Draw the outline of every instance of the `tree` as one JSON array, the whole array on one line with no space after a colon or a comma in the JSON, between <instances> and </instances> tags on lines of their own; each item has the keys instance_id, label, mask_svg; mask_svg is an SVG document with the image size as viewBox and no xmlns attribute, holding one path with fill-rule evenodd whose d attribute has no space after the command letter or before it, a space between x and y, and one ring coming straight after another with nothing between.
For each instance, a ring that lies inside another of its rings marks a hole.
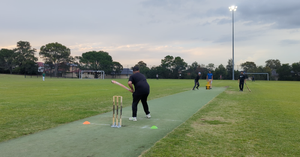
<instances>
[{"instance_id":1,"label":"tree","mask_svg":"<svg viewBox=\"0 0 300 157\"><path fill-rule=\"evenodd\" d=\"M279 60L278 59L274 60L276 59L270 59L264 62L266 63L265 67L269 69L271 70L268 70L272 72L270 73L271 79L277 80L278 79L277 70L278 69L281 67L281 64Z\"/></svg>"},{"instance_id":2,"label":"tree","mask_svg":"<svg viewBox=\"0 0 300 157\"><path fill-rule=\"evenodd\" d=\"M16 59L17 55L16 54L13 50L5 49L1 49L0 52L0 67L4 69L5 70L9 70L11 75L12 73L13 68L17 65L16 63Z\"/></svg>"},{"instance_id":3,"label":"tree","mask_svg":"<svg viewBox=\"0 0 300 157\"><path fill-rule=\"evenodd\" d=\"M172 72L173 74L173 68L172 70L173 65L173 61L174 57L169 55L167 56L165 56L165 58L161 60L161 63L160 67L162 68L159 68L159 76L162 76L164 78L171 78Z\"/></svg>"},{"instance_id":4,"label":"tree","mask_svg":"<svg viewBox=\"0 0 300 157\"><path fill-rule=\"evenodd\" d=\"M292 64L292 69L294 73L293 77L296 78L293 80L300 80L300 62L297 62Z\"/></svg>"},{"instance_id":5,"label":"tree","mask_svg":"<svg viewBox=\"0 0 300 157\"><path fill-rule=\"evenodd\" d=\"M226 65L227 74L226 78L228 79L232 79L232 67L233 69L232 59L229 59L228 61L228 65ZM237 79L239 76L240 72L236 70L234 72L234 76L235 78L233 79Z\"/></svg>"},{"instance_id":6,"label":"tree","mask_svg":"<svg viewBox=\"0 0 300 157\"><path fill-rule=\"evenodd\" d=\"M282 64L280 68L278 69L277 70L277 71L279 75L279 80L292 80L291 74L292 68L289 64Z\"/></svg>"},{"instance_id":7,"label":"tree","mask_svg":"<svg viewBox=\"0 0 300 157\"><path fill-rule=\"evenodd\" d=\"M109 52L99 51L88 51L90 52L83 53L79 60L80 60L79 62L84 65L84 69L88 69L101 70L105 71L105 73L109 74L113 71L114 65L112 58L108 53Z\"/></svg>"},{"instance_id":8,"label":"tree","mask_svg":"<svg viewBox=\"0 0 300 157\"><path fill-rule=\"evenodd\" d=\"M140 72L146 76L148 76L148 74L150 70L147 66L147 64L145 62L141 61L140 61L134 66L138 66L140 70Z\"/></svg>"},{"instance_id":9,"label":"tree","mask_svg":"<svg viewBox=\"0 0 300 157\"><path fill-rule=\"evenodd\" d=\"M175 58L173 62L173 66L174 66L173 70L174 74L173 72L175 78L184 71L186 70L187 66L188 66L186 62L183 61L185 60L178 56L176 57Z\"/></svg>"},{"instance_id":10,"label":"tree","mask_svg":"<svg viewBox=\"0 0 300 157\"><path fill-rule=\"evenodd\" d=\"M269 67L259 66L255 69L256 70L251 72L260 73L268 73L270 77L271 73L271 69ZM268 77L264 74L262 75L256 75L255 78L257 80L266 80L267 78Z\"/></svg>"},{"instance_id":11,"label":"tree","mask_svg":"<svg viewBox=\"0 0 300 157\"><path fill-rule=\"evenodd\" d=\"M120 74L123 69L123 66L118 62L113 62L113 70L115 73L116 74Z\"/></svg>"},{"instance_id":12,"label":"tree","mask_svg":"<svg viewBox=\"0 0 300 157\"><path fill-rule=\"evenodd\" d=\"M208 69L212 71L215 69L213 68L215 68L213 63L209 63L206 67Z\"/></svg>"},{"instance_id":13,"label":"tree","mask_svg":"<svg viewBox=\"0 0 300 157\"><path fill-rule=\"evenodd\" d=\"M216 80L217 79L219 79L217 78L221 79L220 76L222 76L222 79L225 79L227 75L227 71L225 67L221 64L215 69Z\"/></svg>"},{"instance_id":14,"label":"tree","mask_svg":"<svg viewBox=\"0 0 300 157\"><path fill-rule=\"evenodd\" d=\"M177 78L179 76L179 72L181 75L182 71L185 71L188 65L187 64L184 60L180 57L179 56L174 58L173 56L168 55L163 59L161 60L161 64L160 66L164 69L163 76L166 78Z\"/></svg>"},{"instance_id":15,"label":"tree","mask_svg":"<svg viewBox=\"0 0 300 157\"><path fill-rule=\"evenodd\" d=\"M268 67L273 70L274 69L279 69L281 65L280 61L278 59L274 60L276 59L270 59L266 61L265 60L266 66L267 67Z\"/></svg>"},{"instance_id":16,"label":"tree","mask_svg":"<svg viewBox=\"0 0 300 157\"><path fill-rule=\"evenodd\" d=\"M55 72L55 76L57 76L58 68L60 63L68 62L73 59L70 57L71 51L70 53L70 49L63 45L59 43L55 42L56 43L52 43L46 44L47 45L41 47L40 50L39 54L44 61L48 63L50 63L54 65Z\"/></svg>"},{"instance_id":17,"label":"tree","mask_svg":"<svg viewBox=\"0 0 300 157\"><path fill-rule=\"evenodd\" d=\"M246 61L246 62L241 64L241 68L242 67L244 71L249 72L255 72L256 68L257 68L255 63L254 62Z\"/></svg>"},{"instance_id":18,"label":"tree","mask_svg":"<svg viewBox=\"0 0 300 157\"><path fill-rule=\"evenodd\" d=\"M229 59L227 64L226 67L227 74L226 78L231 79L232 79L232 70L233 68L232 59Z\"/></svg>"},{"instance_id":19,"label":"tree","mask_svg":"<svg viewBox=\"0 0 300 157\"><path fill-rule=\"evenodd\" d=\"M31 60L27 60L26 65L26 71L27 73L32 75L33 74L37 74L38 72L38 66L36 62ZM26 72L25 75L26 77Z\"/></svg>"},{"instance_id":20,"label":"tree","mask_svg":"<svg viewBox=\"0 0 300 157\"><path fill-rule=\"evenodd\" d=\"M143 67L147 67L147 64L145 62L141 61L139 61L136 65L136 66Z\"/></svg>"},{"instance_id":21,"label":"tree","mask_svg":"<svg viewBox=\"0 0 300 157\"><path fill-rule=\"evenodd\" d=\"M190 70L194 72L198 72L196 71L197 69L200 65L199 65L196 61L192 63L189 67Z\"/></svg>"},{"instance_id":22,"label":"tree","mask_svg":"<svg viewBox=\"0 0 300 157\"><path fill-rule=\"evenodd\" d=\"M38 59L35 56L36 49L32 48L31 47L30 43L26 41L21 41L17 42L17 48L15 49L14 50L17 56L16 57L15 62L18 63L18 67L17 70L19 74L23 70L26 76L26 71L28 71L30 69L36 68L36 72L37 71L37 67L32 67Z\"/></svg>"},{"instance_id":23,"label":"tree","mask_svg":"<svg viewBox=\"0 0 300 157\"><path fill-rule=\"evenodd\" d=\"M232 59L229 59L228 62L227 66L226 64L226 69L228 72L232 71L232 65L233 67L232 63Z\"/></svg>"},{"instance_id":24,"label":"tree","mask_svg":"<svg viewBox=\"0 0 300 157\"><path fill-rule=\"evenodd\" d=\"M187 72L189 76L186 78L194 78L198 75L196 74L200 71L197 71L197 68L201 67L200 66L196 61L194 62L190 65L188 67Z\"/></svg>"},{"instance_id":25,"label":"tree","mask_svg":"<svg viewBox=\"0 0 300 157\"><path fill-rule=\"evenodd\" d=\"M174 57L169 55L167 56L163 59L161 61L161 66L164 68L171 70L172 69Z\"/></svg>"}]
</instances>

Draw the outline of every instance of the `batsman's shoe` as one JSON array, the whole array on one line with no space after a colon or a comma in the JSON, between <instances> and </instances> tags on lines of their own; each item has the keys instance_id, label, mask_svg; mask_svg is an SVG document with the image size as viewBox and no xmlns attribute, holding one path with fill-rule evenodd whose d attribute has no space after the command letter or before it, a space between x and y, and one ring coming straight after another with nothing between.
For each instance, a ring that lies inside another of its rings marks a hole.
<instances>
[{"instance_id":1,"label":"batsman's shoe","mask_svg":"<svg viewBox=\"0 0 300 157\"><path fill-rule=\"evenodd\" d=\"M151 115L149 114L146 115L147 118L151 118Z\"/></svg>"},{"instance_id":2,"label":"batsman's shoe","mask_svg":"<svg viewBox=\"0 0 300 157\"><path fill-rule=\"evenodd\" d=\"M130 117L129 120L133 121L137 121L137 118L135 117Z\"/></svg>"}]
</instances>

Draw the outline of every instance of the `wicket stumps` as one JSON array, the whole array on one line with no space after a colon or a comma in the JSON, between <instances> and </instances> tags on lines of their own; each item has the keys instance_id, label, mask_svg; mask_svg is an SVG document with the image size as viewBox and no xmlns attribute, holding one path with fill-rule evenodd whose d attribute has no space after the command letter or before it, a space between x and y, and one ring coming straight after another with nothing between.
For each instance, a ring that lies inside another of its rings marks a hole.
<instances>
[{"instance_id":1,"label":"wicket stumps","mask_svg":"<svg viewBox=\"0 0 300 157\"><path fill-rule=\"evenodd\" d=\"M110 127L115 127L120 128L122 125L122 96L113 96L113 119L112 126ZM120 107L120 116L119 113L119 105ZM115 108L116 110L116 115L115 112Z\"/></svg>"}]
</instances>

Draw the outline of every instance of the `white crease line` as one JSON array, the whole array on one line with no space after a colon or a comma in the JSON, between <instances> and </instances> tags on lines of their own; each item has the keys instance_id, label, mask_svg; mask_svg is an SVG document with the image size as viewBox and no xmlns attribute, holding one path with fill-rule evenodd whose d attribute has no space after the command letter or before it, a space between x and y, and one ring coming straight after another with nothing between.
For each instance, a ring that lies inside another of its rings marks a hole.
<instances>
[{"instance_id":1,"label":"white crease line","mask_svg":"<svg viewBox=\"0 0 300 157\"><path fill-rule=\"evenodd\" d=\"M142 127L134 126L130 126L130 127L144 129L150 129L152 128L148 125ZM103 124L89 123L92 125L96 125L107 126L111 126L111 124ZM159 128L160 130L164 130L165 129ZM121 126L121 128L122 128L122 127Z\"/></svg>"},{"instance_id":2,"label":"white crease line","mask_svg":"<svg viewBox=\"0 0 300 157\"><path fill-rule=\"evenodd\" d=\"M169 119L162 119L164 120L158 119L153 119L153 120L166 121L181 121L183 120L179 120Z\"/></svg>"},{"instance_id":3,"label":"white crease line","mask_svg":"<svg viewBox=\"0 0 300 157\"><path fill-rule=\"evenodd\" d=\"M143 128L141 129L149 128L151 128L147 125L140 128Z\"/></svg>"}]
</instances>

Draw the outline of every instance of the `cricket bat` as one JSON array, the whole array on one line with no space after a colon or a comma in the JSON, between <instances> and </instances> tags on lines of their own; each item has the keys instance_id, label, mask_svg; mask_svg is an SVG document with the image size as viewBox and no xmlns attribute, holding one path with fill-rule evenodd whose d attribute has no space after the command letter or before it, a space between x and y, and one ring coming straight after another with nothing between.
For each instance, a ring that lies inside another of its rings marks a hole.
<instances>
[{"instance_id":1,"label":"cricket bat","mask_svg":"<svg viewBox=\"0 0 300 157\"><path fill-rule=\"evenodd\" d=\"M251 91L247 85L245 82L245 84L246 86L249 91L250 93Z\"/></svg>"},{"instance_id":2,"label":"cricket bat","mask_svg":"<svg viewBox=\"0 0 300 157\"><path fill-rule=\"evenodd\" d=\"M122 87L131 92L131 90L127 87L120 83L116 81L112 80L111 83L118 85Z\"/></svg>"}]
</instances>

